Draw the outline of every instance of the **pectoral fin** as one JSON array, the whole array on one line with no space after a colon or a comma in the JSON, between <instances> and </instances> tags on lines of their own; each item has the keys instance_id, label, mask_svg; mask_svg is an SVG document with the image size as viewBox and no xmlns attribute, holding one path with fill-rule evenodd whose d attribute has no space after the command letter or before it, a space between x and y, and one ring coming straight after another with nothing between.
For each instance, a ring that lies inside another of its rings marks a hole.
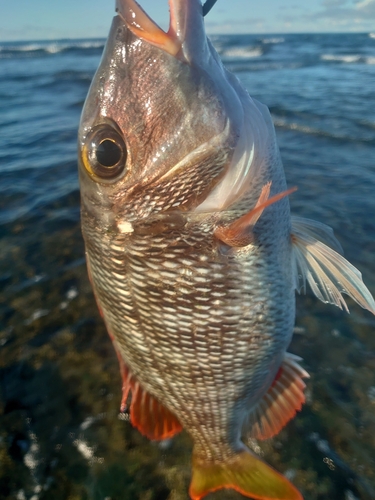
<instances>
[{"instance_id":1,"label":"pectoral fin","mask_svg":"<svg viewBox=\"0 0 375 500\"><path fill-rule=\"evenodd\" d=\"M363 282L361 273L337 252L316 238L320 236L325 241L340 250L340 246L327 226L307 220L292 217L292 237L294 264L295 286L298 292L306 290L306 280L315 294L323 302L333 304L349 312L348 308L342 294L347 294L362 307L375 314L375 302L371 294Z\"/></svg>"},{"instance_id":2,"label":"pectoral fin","mask_svg":"<svg viewBox=\"0 0 375 500\"><path fill-rule=\"evenodd\" d=\"M290 353L286 353L284 360L280 368L272 385L264 396L249 416L246 426L251 437L262 440L270 438L278 434L281 430L295 415L297 411L300 411L305 401L304 389L306 388L303 378L309 378L309 374L297 363L302 359Z\"/></svg>"},{"instance_id":3,"label":"pectoral fin","mask_svg":"<svg viewBox=\"0 0 375 500\"><path fill-rule=\"evenodd\" d=\"M296 190L295 187L280 193L270 198L269 197L271 186L271 181L262 187L262 189L258 200L254 208L240 218L226 226L219 226L214 233L216 238L231 247L241 247L249 245L253 240L253 228L262 214L265 208L287 196Z\"/></svg>"}]
</instances>

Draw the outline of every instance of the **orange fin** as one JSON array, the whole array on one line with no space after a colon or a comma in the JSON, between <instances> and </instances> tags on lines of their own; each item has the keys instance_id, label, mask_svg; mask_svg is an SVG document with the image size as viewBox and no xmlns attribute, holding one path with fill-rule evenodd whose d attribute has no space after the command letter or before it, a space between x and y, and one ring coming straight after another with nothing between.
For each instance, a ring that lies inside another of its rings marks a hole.
<instances>
[{"instance_id":1,"label":"orange fin","mask_svg":"<svg viewBox=\"0 0 375 500\"><path fill-rule=\"evenodd\" d=\"M146 391L136 382L132 389L132 399L130 409L130 420L133 426L137 428L142 434L152 440L163 440L173 436L182 430L182 427L176 416L165 407Z\"/></svg>"},{"instance_id":2,"label":"orange fin","mask_svg":"<svg viewBox=\"0 0 375 500\"><path fill-rule=\"evenodd\" d=\"M139 430L143 435L152 440L163 440L173 436L182 430L182 427L176 416L166 408L155 398L143 389L124 363L119 354L118 355L123 384L122 389L121 411L125 412L127 408L127 401L130 393L132 394L130 406L130 420L133 426Z\"/></svg>"},{"instance_id":3,"label":"orange fin","mask_svg":"<svg viewBox=\"0 0 375 500\"><path fill-rule=\"evenodd\" d=\"M296 363L302 359L296 356L286 352L284 360L271 387L250 415L247 425L250 430L250 436L256 439L264 440L272 437L279 433L284 426L294 417L297 411L300 411L305 400L304 390L306 386L302 379L309 378L309 374Z\"/></svg>"},{"instance_id":4,"label":"orange fin","mask_svg":"<svg viewBox=\"0 0 375 500\"><path fill-rule=\"evenodd\" d=\"M229 460L223 463L211 463L205 462L193 456L193 463L192 478L189 492L192 500L199 500L209 493L224 488L230 488L235 490L247 497L257 500L303 500L302 494L283 476L268 465L248 450L237 454Z\"/></svg>"},{"instance_id":5,"label":"orange fin","mask_svg":"<svg viewBox=\"0 0 375 500\"><path fill-rule=\"evenodd\" d=\"M252 210L235 221L226 226L219 226L214 233L216 238L231 247L241 247L249 245L253 240L252 230L255 225L262 214L265 208L287 196L296 190L296 187L289 189L269 198L269 195L271 187L271 182L268 182L262 189L258 200L255 206Z\"/></svg>"}]
</instances>

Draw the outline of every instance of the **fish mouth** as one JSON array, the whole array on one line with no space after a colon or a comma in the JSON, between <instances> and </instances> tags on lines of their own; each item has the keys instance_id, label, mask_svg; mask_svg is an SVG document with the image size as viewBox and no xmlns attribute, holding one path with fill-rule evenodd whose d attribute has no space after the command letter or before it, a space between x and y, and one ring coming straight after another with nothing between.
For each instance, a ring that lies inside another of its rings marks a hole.
<instances>
[{"instance_id":1,"label":"fish mouth","mask_svg":"<svg viewBox=\"0 0 375 500\"><path fill-rule=\"evenodd\" d=\"M155 23L135 0L116 0L116 11L130 31L143 40L161 49L165 52L187 63L191 63L196 55L205 51L206 42L206 38L203 19L203 9L200 0L169 0L170 16L170 22L168 31L164 31Z\"/></svg>"}]
</instances>

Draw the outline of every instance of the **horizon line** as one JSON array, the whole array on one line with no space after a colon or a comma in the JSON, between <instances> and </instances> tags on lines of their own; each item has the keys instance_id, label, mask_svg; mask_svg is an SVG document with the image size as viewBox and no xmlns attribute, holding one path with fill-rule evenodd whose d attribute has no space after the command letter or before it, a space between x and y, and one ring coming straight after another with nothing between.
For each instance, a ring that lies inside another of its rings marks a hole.
<instances>
[{"instance_id":1,"label":"horizon line","mask_svg":"<svg viewBox=\"0 0 375 500\"><path fill-rule=\"evenodd\" d=\"M207 32L208 36L274 36L301 35L349 35L362 34L370 36L371 35L375 35L375 31L301 31L291 32L286 32L221 32ZM53 38L40 38L16 39L0 40L0 44L5 43L16 43L39 42L55 42L85 40L106 40L108 36L99 36L95 37L89 36L91 37L75 37Z\"/></svg>"}]
</instances>

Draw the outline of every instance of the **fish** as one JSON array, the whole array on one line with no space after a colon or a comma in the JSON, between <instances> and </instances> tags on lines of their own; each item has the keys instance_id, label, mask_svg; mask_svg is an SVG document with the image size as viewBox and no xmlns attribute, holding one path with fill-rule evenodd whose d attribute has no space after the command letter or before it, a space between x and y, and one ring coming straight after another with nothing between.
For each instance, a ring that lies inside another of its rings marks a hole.
<instances>
[{"instance_id":1,"label":"fish","mask_svg":"<svg viewBox=\"0 0 375 500\"><path fill-rule=\"evenodd\" d=\"M225 68L205 32L203 9L200 0L169 0L170 24L168 31L162 30L134 0L117 0L116 10L103 55L84 104L78 136L82 231L85 243L88 272L101 314L117 354L122 378L121 411L129 411L131 424L151 440L169 439L184 429L193 440L190 498L197 500L222 488L232 488L246 497L261 500L302 500L302 495L288 479L268 465L246 445L249 439L265 440L275 436L300 411L305 400L305 380L309 377L299 357L287 351L292 338L295 319L295 292L305 292L308 284L319 299L348 311L343 293L375 315L375 303L358 270L342 256L342 249L330 228L322 223L291 215L288 197L296 188L288 188L270 113L265 105L252 98L237 78Z\"/></svg>"}]
</instances>

